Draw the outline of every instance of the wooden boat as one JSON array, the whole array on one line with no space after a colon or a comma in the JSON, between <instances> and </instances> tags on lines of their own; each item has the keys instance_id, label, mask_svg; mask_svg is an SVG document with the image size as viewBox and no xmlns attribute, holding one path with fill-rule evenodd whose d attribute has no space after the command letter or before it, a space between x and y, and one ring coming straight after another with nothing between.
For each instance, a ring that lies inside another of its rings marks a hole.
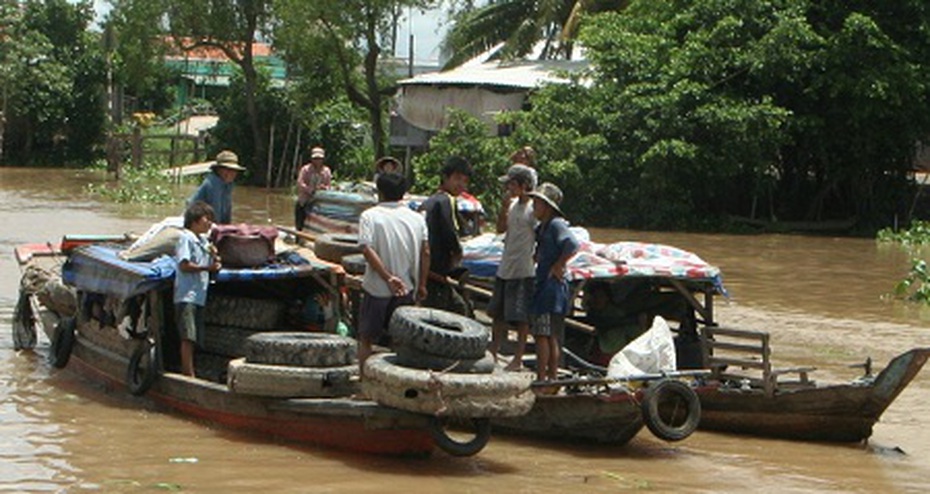
<instances>
[{"instance_id":1,"label":"wooden boat","mask_svg":"<svg viewBox=\"0 0 930 494\"><path fill-rule=\"evenodd\" d=\"M873 375L870 360L863 364L864 374L845 383L821 384L810 378L814 367L779 367L773 362L768 332L721 327L714 318L714 297L724 293L717 268L668 246L624 242L608 246L589 244L568 264L575 296L575 311L568 321L564 346L574 358L565 362L569 371L586 375L605 376L607 362L619 348L601 349L606 335L628 330L639 321L650 321L657 315L678 323L675 339L678 370L706 369L710 374L696 379L694 386L701 404L700 429L790 439L846 442L867 440L880 416L923 367L930 353L929 348L914 348L896 357L878 375ZM590 398L567 395L559 406L567 411L561 415L576 421L587 415L593 424L611 414L616 419L633 414L624 403L601 407L617 406L619 410L605 412L589 405ZM473 301L488 298L487 284L469 286ZM684 265L666 264L650 253L667 252L675 259L687 261ZM592 298L594 293L608 293L610 303L596 310ZM488 263L476 258L476 271L488 272ZM549 426L555 434L559 426L552 422ZM544 407L550 400L540 399L537 403ZM603 314L619 315L615 321Z\"/></svg>"},{"instance_id":2,"label":"wooden boat","mask_svg":"<svg viewBox=\"0 0 930 494\"><path fill-rule=\"evenodd\" d=\"M269 388L268 393L240 392L226 373L232 374L231 360L245 355L242 342L255 333L284 328L306 330L324 322L321 307L309 308L313 300L339 300L341 268L292 251L278 255L276 263L258 268L222 269L215 277L206 306L207 329L202 348L195 356L196 378L179 374L178 339L174 328L170 262L127 262L114 255L127 244L99 244L96 240L116 241L115 237L71 236L58 245L36 244L16 248L16 255L25 272L14 328L18 348L30 347L28 330L42 329L52 343L49 357L55 367L68 367L111 389L127 390L187 415L233 428L290 440L357 452L393 455L427 456L434 448L449 444L442 425L435 417L398 410L351 396L359 383L339 368L320 368L322 391L308 397ZM62 279L73 291L70 303L54 305L40 287L61 284ZM41 269L59 264L63 255L66 260L61 274ZM52 274L38 284L26 278L37 273ZM469 452L480 450L487 438L479 445L472 444Z\"/></svg>"},{"instance_id":3,"label":"wooden boat","mask_svg":"<svg viewBox=\"0 0 930 494\"><path fill-rule=\"evenodd\" d=\"M340 183L330 190L316 192L310 211L305 218L304 230L313 233L358 233L358 217L364 210L377 204L378 198L374 184L369 182L359 183ZM456 204L463 222L461 235L466 236L474 235L480 232L480 227L483 220L484 210L479 200L464 192ZM412 209L416 209L427 197L408 193L405 200Z\"/></svg>"}]
</instances>

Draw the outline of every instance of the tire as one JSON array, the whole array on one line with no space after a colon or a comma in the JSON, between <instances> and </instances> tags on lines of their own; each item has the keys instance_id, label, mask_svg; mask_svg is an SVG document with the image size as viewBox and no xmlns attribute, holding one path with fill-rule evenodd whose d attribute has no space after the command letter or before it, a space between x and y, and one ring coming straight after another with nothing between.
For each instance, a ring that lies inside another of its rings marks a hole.
<instances>
[{"instance_id":1,"label":"tire","mask_svg":"<svg viewBox=\"0 0 930 494\"><path fill-rule=\"evenodd\" d=\"M493 356L488 352L480 359L463 360L451 359L435 356L407 346L395 346L396 358L396 363L401 366L417 369L424 369L456 373L487 374L494 372L496 365Z\"/></svg>"},{"instance_id":2,"label":"tire","mask_svg":"<svg viewBox=\"0 0 930 494\"><path fill-rule=\"evenodd\" d=\"M389 331L395 346L405 346L416 349L428 354L452 359L475 360L484 358L490 337L490 330L479 322L460 315L442 310L411 306L398 307L392 316L389 325Z\"/></svg>"},{"instance_id":3,"label":"tire","mask_svg":"<svg viewBox=\"0 0 930 494\"><path fill-rule=\"evenodd\" d=\"M64 368L67 364L71 355L75 341L75 336L76 320L72 317L67 317L60 320L54 329L53 338L51 344L49 357L52 365L57 368Z\"/></svg>"},{"instance_id":4,"label":"tire","mask_svg":"<svg viewBox=\"0 0 930 494\"><path fill-rule=\"evenodd\" d=\"M136 348L131 355L127 369L127 376L126 381L129 392L135 396L140 396L145 394L151 387L154 383L158 375L157 363L158 359L156 346L146 340Z\"/></svg>"},{"instance_id":5,"label":"tire","mask_svg":"<svg viewBox=\"0 0 930 494\"><path fill-rule=\"evenodd\" d=\"M286 317L286 306L284 302L278 300L260 299L210 294L204 309L204 321L206 325L221 326L266 331L281 327Z\"/></svg>"},{"instance_id":6,"label":"tire","mask_svg":"<svg viewBox=\"0 0 930 494\"><path fill-rule=\"evenodd\" d=\"M271 365L250 363L243 359L236 359L229 362L227 376L227 384L230 390L237 393L271 397L291 398L300 397L334 397L347 396L357 392L357 381L351 378L358 375L358 364L333 367L300 367L280 365Z\"/></svg>"},{"instance_id":7,"label":"tire","mask_svg":"<svg viewBox=\"0 0 930 494\"><path fill-rule=\"evenodd\" d=\"M367 262L363 254L350 254L342 257L341 262L342 265L348 274L359 275L364 274L367 266Z\"/></svg>"},{"instance_id":8,"label":"tire","mask_svg":"<svg viewBox=\"0 0 930 494\"><path fill-rule=\"evenodd\" d=\"M449 436L446 430L442 418L435 417L430 420L429 429L430 434L437 446L447 453L453 456L463 457L472 456L478 453L485 447L491 436L491 424L489 419L485 418L478 418L470 419L471 425L474 427L475 435L471 440L465 441L459 441Z\"/></svg>"},{"instance_id":9,"label":"tire","mask_svg":"<svg viewBox=\"0 0 930 494\"><path fill-rule=\"evenodd\" d=\"M232 327L222 327L210 325L206 325L203 336L202 347L207 352L234 358L244 357L246 353L247 339L252 336L261 333L257 331Z\"/></svg>"},{"instance_id":10,"label":"tire","mask_svg":"<svg viewBox=\"0 0 930 494\"><path fill-rule=\"evenodd\" d=\"M347 255L361 253L361 249L358 244L358 236L354 234L324 234L317 237L314 241L314 252L319 259L335 263L340 263L342 258Z\"/></svg>"},{"instance_id":11,"label":"tire","mask_svg":"<svg viewBox=\"0 0 930 494\"><path fill-rule=\"evenodd\" d=\"M14 350L31 350L35 348L37 342L36 315L33 310L32 301L32 295L26 292L21 290L19 296L14 312L12 323L12 329L14 345Z\"/></svg>"},{"instance_id":12,"label":"tire","mask_svg":"<svg viewBox=\"0 0 930 494\"><path fill-rule=\"evenodd\" d=\"M350 365L356 361L356 344L355 339L328 333L286 332L266 332L252 335L246 340L245 347L246 362L254 363L310 367L326 367Z\"/></svg>"},{"instance_id":13,"label":"tire","mask_svg":"<svg viewBox=\"0 0 930 494\"><path fill-rule=\"evenodd\" d=\"M464 374L440 373L427 370L411 369L397 365L393 354L378 354L372 356L366 361L362 389L367 396L384 405L413 412L431 415L467 418L506 417L523 415L531 409L535 401L535 396L529 388L535 376L530 373L508 372L498 372L491 374Z\"/></svg>"},{"instance_id":14,"label":"tire","mask_svg":"<svg viewBox=\"0 0 930 494\"><path fill-rule=\"evenodd\" d=\"M675 380L665 379L650 384L645 393L641 408L644 422L650 431L657 437L666 441L680 441L690 436L698 427L701 415L701 407L699 399L695 392L688 384ZM683 417L680 408L683 404L685 408Z\"/></svg>"}]
</instances>

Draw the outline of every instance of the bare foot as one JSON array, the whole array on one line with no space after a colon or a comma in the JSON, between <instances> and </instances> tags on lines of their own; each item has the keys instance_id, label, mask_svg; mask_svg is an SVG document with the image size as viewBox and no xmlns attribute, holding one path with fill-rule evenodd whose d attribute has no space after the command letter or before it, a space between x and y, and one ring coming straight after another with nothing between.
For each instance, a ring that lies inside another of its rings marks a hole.
<instances>
[{"instance_id":1,"label":"bare foot","mask_svg":"<svg viewBox=\"0 0 930 494\"><path fill-rule=\"evenodd\" d=\"M505 365L505 371L516 372L524 370L522 363L522 359L518 359L514 358L506 367Z\"/></svg>"}]
</instances>

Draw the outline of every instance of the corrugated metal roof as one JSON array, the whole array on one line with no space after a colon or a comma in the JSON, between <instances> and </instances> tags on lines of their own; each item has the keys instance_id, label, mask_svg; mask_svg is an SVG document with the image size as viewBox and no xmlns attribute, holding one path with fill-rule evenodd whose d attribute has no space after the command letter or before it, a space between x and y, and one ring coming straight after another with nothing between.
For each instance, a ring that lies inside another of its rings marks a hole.
<instances>
[{"instance_id":1,"label":"corrugated metal roof","mask_svg":"<svg viewBox=\"0 0 930 494\"><path fill-rule=\"evenodd\" d=\"M562 83L568 81L559 75L560 72L576 72L589 66L587 61L546 60L538 61L521 60L510 62L487 62L475 64L465 64L449 71L427 73L399 81L399 85L472 85L510 87L517 89L527 89L540 86L545 83Z\"/></svg>"}]
</instances>

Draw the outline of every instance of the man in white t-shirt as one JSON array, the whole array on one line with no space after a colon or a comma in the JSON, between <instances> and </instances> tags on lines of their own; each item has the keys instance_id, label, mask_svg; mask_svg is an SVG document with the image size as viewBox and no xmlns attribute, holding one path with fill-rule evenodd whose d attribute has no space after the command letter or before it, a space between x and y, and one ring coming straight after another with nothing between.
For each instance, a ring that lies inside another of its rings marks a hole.
<instances>
[{"instance_id":1,"label":"man in white t-shirt","mask_svg":"<svg viewBox=\"0 0 930 494\"><path fill-rule=\"evenodd\" d=\"M518 343L512 360L506 370L521 370L530 320L530 306L534 291L535 266L534 261L536 220L533 210L533 203L528 194L534 190L536 183L536 175L534 169L522 164L515 164L510 167L507 174L499 179L506 189L506 193L497 222L497 233L506 233L502 258L496 275L492 297L486 312L493 318L493 330L490 350L496 358L502 342L507 336L508 326L515 326L518 332Z\"/></svg>"},{"instance_id":2,"label":"man in white t-shirt","mask_svg":"<svg viewBox=\"0 0 930 494\"><path fill-rule=\"evenodd\" d=\"M399 306L410 305L425 298L427 294L426 285L430 261L427 225L424 216L412 210L401 201L407 189L406 179L398 173L388 173L378 176L377 185L381 203L364 211L359 220L359 242L367 263L362 283L363 297L360 305L358 331L358 359L363 373L365 360L370 356L373 344L383 336L393 311Z\"/></svg>"}]
</instances>

